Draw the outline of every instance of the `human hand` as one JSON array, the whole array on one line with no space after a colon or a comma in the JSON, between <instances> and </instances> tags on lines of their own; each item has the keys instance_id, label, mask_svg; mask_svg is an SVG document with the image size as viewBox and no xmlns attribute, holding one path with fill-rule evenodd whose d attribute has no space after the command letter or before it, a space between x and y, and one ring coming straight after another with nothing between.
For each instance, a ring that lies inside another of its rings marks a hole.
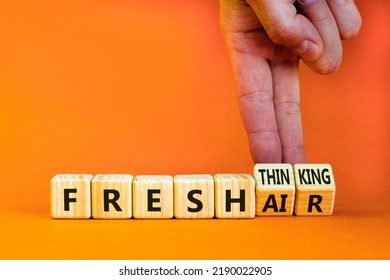
<instances>
[{"instance_id":1,"label":"human hand","mask_svg":"<svg viewBox=\"0 0 390 280\"><path fill-rule=\"evenodd\" d=\"M300 58L315 72L323 74L330 74L339 68L342 58L342 48L341 39L350 39L358 34L361 24L361 18L353 0L220 0L221 12L221 27L232 63L236 81L242 118L247 132L253 160L259 163L274 163L285 162L294 164L306 162L300 113L299 80L298 66Z\"/></svg>"}]
</instances>

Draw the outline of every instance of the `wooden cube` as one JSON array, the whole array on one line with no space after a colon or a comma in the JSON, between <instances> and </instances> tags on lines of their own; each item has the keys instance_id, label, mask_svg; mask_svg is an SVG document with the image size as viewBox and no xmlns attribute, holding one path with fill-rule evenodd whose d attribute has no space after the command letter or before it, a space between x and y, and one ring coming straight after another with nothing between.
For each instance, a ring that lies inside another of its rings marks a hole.
<instances>
[{"instance_id":1,"label":"wooden cube","mask_svg":"<svg viewBox=\"0 0 390 280\"><path fill-rule=\"evenodd\" d=\"M126 174L100 174L93 177L91 189L92 193L92 217L98 219L129 219L132 215L132 186L133 176Z\"/></svg>"},{"instance_id":2,"label":"wooden cube","mask_svg":"<svg viewBox=\"0 0 390 280\"><path fill-rule=\"evenodd\" d=\"M134 178L133 183L133 218L154 219L173 218L173 180L172 176L160 175L139 175Z\"/></svg>"},{"instance_id":3,"label":"wooden cube","mask_svg":"<svg viewBox=\"0 0 390 280\"><path fill-rule=\"evenodd\" d=\"M333 212L335 196L335 191L336 189L331 166L328 164L296 164L294 167L296 190L296 195L294 211L294 215L331 215Z\"/></svg>"},{"instance_id":4,"label":"wooden cube","mask_svg":"<svg viewBox=\"0 0 390 280\"><path fill-rule=\"evenodd\" d=\"M51 205L51 215L53 218L68 219L89 219L91 216L91 185L91 180L93 176L89 174L58 174L53 177L50 183Z\"/></svg>"},{"instance_id":5,"label":"wooden cube","mask_svg":"<svg viewBox=\"0 0 390 280\"><path fill-rule=\"evenodd\" d=\"M281 216L292 215L294 207L295 191L294 173L293 172L292 165L288 164L256 164L254 168L254 177L256 181L256 216Z\"/></svg>"},{"instance_id":6,"label":"wooden cube","mask_svg":"<svg viewBox=\"0 0 390 280\"><path fill-rule=\"evenodd\" d=\"M255 215L255 180L251 175L245 174L218 174L214 176L215 186L215 216L218 218L253 218Z\"/></svg>"},{"instance_id":7,"label":"wooden cube","mask_svg":"<svg viewBox=\"0 0 390 280\"><path fill-rule=\"evenodd\" d=\"M214 181L212 175L176 175L174 178L174 216L177 218L214 218Z\"/></svg>"}]
</instances>

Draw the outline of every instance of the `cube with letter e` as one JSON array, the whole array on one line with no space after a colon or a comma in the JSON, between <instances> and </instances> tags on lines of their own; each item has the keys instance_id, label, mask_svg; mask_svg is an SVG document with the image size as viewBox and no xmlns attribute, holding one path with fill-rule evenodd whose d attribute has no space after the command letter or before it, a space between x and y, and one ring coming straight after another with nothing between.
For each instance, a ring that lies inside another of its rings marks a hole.
<instances>
[{"instance_id":1,"label":"cube with letter e","mask_svg":"<svg viewBox=\"0 0 390 280\"><path fill-rule=\"evenodd\" d=\"M173 177L168 175L137 175L133 181L133 218L152 219L167 219L173 217Z\"/></svg>"}]
</instances>

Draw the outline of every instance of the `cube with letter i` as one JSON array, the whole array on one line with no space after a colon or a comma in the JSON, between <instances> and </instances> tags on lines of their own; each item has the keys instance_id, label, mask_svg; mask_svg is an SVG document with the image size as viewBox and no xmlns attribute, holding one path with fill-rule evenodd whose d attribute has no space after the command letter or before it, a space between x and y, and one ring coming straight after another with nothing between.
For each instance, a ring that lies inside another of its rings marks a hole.
<instances>
[{"instance_id":1,"label":"cube with letter i","mask_svg":"<svg viewBox=\"0 0 390 280\"><path fill-rule=\"evenodd\" d=\"M254 168L254 177L256 181L256 216L281 216L292 215L294 207L295 189L294 177L292 165L288 164L256 164Z\"/></svg>"},{"instance_id":2,"label":"cube with letter i","mask_svg":"<svg viewBox=\"0 0 390 280\"><path fill-rule=\"evenodd\" d=\"M173 217L173 180L172 176L166 175L137 175L133 181L133 218L152 219L167 219Z\"/></svg>"},{"instance_id":3,"label":"cube with letter i","mask_svg":"<svg viewBox=\"0 0 390 280\"><path fill-rule=\"evenodd\" d=\"M328 164L296 164L294 167L296 190L296 200L294 210L294 214L298 216L301 215L331 215L333 212L336 188L333 174L331 166Z\"/></svg>"},{"instance_id":4,"label":"cube with letter i","mask_svg":"<svg viewBox=\"0 0 390 280\"><path fill-rule=\"evenodd\" d=\"M53 177L50 182L51 208L51 215L53 218L72 219L89 219L91 216L91 204L90 185L93 176L89 174L58 174Z\"/></svg>"}]
</instances>

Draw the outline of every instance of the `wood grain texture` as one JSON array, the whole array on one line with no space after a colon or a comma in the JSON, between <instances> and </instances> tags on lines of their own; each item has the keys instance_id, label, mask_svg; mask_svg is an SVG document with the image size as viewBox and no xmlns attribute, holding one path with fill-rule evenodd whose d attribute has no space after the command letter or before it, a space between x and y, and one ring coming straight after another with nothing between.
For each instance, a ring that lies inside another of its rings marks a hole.
<instances>
[{"instance_id":1,"label":"wood grain texture","mask_svg":"<svg viewBox=\"0 0 390 280\"><path fill-rule=\"evenodd\" d=\"M331 215L333 212L336 188L333 174L331 166L328 164L294 164L294 170L296 190L296 198L294 210L294 214L298 216L301 215Z\"/></svg>"},{"instance_id":2,"label":"wood grain texture","mask_svg":"<svg viewBox=\"0 0 390 280\"><path fill-rule=\"evenodd\" d=\"M51 207L51 215L53 218L66 219L89 219L91 216L91 180L93 176L89 174L57 174L51 180L50 185Z\"/></svg>"},{"instance_id":3,"label":"wood grain texture","mask_svg":"<svg viewBox=\"0 0 390 280\"><path fill-rule=\"evenodd\" d=\"M255 215L255 180L251 175L245 174L217 174L214 176L215 192L215 216L218 218L253 218Z\"/></svg>"},{"instance_id":4,"label":"wood grain texture","mask_svg":"<svg viewBox=\"0 0 390 280\"><path fill-rule=\"evenodd\" d=\"M93 177L91 185L92 197L92 217L98 219L128 219L132 217L132 186L133 176L129 174L100 174Z\"/></svg>"},{"instance_id":5,"label":"wood grain texture","mask_svg":"<svg viewBox=\"0 0 390 280\"><path fill-rule=\"evenodd\" d=\"M201 174L199 175L176 175L174 178L174 216L177 218L214 218L214 181L212 175Z\"/></svg>"},{"instance_id":6,"label":"wood grain texture","mask_svg":"<svg viewBox=\"0 0 390 280\"><path fill-rule=\"evenodd\" d=\"M254 167L254 177L256 180L256 216L287 216L292 215L294 207L295 193L295 186L293 169L291 164L256 164Z\"/></svg>"},{"instance_id":7,"label":"wood grain texture","mask_svg":"<svg viewBox=\"0 0 390 280\"><path fill-rule=\"evenodd\" d=\"M167 219L173 217L173 177L168 175L139 175L134 178L133 183L133 218L152 219Z\"/></svg>"}]
</instances>

